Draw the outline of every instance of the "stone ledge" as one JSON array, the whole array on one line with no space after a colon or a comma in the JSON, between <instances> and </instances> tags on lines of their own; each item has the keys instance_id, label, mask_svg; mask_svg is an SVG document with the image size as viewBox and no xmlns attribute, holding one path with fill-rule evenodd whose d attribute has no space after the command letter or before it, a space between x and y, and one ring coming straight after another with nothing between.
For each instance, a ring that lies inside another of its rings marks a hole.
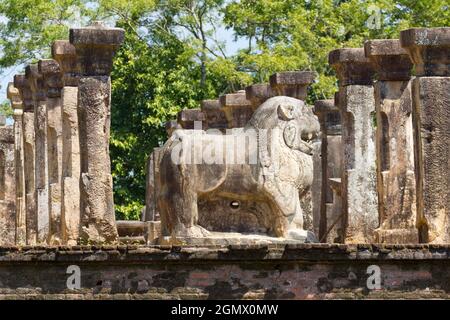
<instances>
[{"instance_id":1,"label":"stone ledge","mask_svg":"<svg viewBox=\"0 0 450 320\"><path fill-rule=\"evenodd\" d=\"M380 260L378 261L401 260L421 261L426 260L450 260L450 245L355 245L333 244L275 244L273 245L256 245L246 246L240 245L200 247L188 246L140 246L134 245L82 246L60 246L56 247L48 246L0 247L0 263L44 262L63 262L72 261L95 262L107 262L111 261L125 263L130 263L151 261L172 262L195 261L199 262L218 261L242 261L257 262L278 260L283 261L312 261L316 262L337 261Z\"/></svg>"}]
</instances>

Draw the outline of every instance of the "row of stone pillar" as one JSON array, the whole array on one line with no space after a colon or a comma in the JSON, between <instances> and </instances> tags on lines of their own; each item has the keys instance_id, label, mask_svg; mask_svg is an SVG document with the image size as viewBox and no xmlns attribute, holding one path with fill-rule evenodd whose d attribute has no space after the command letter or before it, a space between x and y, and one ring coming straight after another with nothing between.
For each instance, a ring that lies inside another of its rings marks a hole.
<instances>
[{"instance_id":1,"label":"row of stone pillar","mask_svg":"<svg viewBox=\"0 0 450 320\"><path fill-rule=\"evenodd\" d=\"M329 63L335 70L339 80L339 89L334 99L316 101L314 109L321 125L321 145L314 155L314 179L310 194L302 204L305 215L305 228L313 230L322 242L371 243L375 242L388 243L450 242L450 209L449 140L449 68L448 59L450 28L435 28L430 29L411 29L402 32L400 39L366 41L364 48L348 48L333 50L329 55ZM313 72L279 72L270 77L270 84L258 84L247 87L245 91L223 95L219 99L202 101L201 109L182 110L178 115L178 120L167 123L167 129L169 136L175 128L193 129L196 121L202 122L202 129L216 129L223 130L245 126L256 108L268 98L278 95L284 95L306 100L307 86L315 80ZM158 166L158 149L149 157L145 220L154 220L158 217L153 200Z\"/></svg>"},{"instance_id":2,"label":"row of stone pillar","mask_svg":"<svg viewBox=\"0 0 450 320\"><path fill-rule=\"evenodd\" d=\"M44 59L25 67L25 75L16 75L8 87L8 96L14 110L13 144L14 148L14 198L15 208L13 229L8 227L9 237L0 236L0 243L24 245L47 244L66 244L73 245L81 242L98 243L116 242L118 237L115 221L109 153L110 107L110 74L114 55L124 38L124 30L117 28L108 28L98 22L89 27L70 29L70 41L55 41L52 47L52 59ZM4 225L0 220L0 229Z\"/></svg>"},{"instance_id":3,"label":"row of stone pillar","mask_svg":"<svg viewBox=\"0 0 450 320\"><path fill-rule=\"evenodd\" d=\"M333 101L317 101L314 105L322 126L322 154L323 166L321 218L319 235L322 241L356 243L411 243L424 242L445 243L450 241L450 181L449 168L450 102L449 98L450 84L449 52L450 48L450 28L416 28L402 31L399 39L366 41L364 48L349 48L333 50L329 55L329 63L336 71L339 81L339 90ZM334 137L341 130L341 138ZM336 126L340 121L342 130ZM413 68L416 76L411 76Z\"/></svg>"},{"instance_id":4,"label":"row of stone pillar","mask_svg":"<svg viewBox=\"0 0 450 320\"><path fill-rule=\"evenodd\" d=\"M314 230L322 242L379 242L402 243L450 241L449 117L449 64L450 28L429 29L412 29L401 32L400 40L373 40L366 42L364 48L338 49L330 52L329 61L339 78L339 89L334 100L317 100L314 109L320 120L322 131L322 144L314 155L314 183L302 204L306 229ZM123 30L96 25L86 28L70 29L70 41L56 41L52 49L54 60L43 60L26 68L25 75L17 75L8 88L8 96L14 108L14 128L2 126L0 133L0 239L1 243L33 244L79 243L81 239L93 242L113 242L117 240L117 230L115 225L108 144L110 120L110 74L112 59L123 38ZM272 96L283 95L305 100L308 86L314 79L314 73L307 71L277 73L270 77L270 84L257 84L235 93L223 95L217 100L203 100L201 109L183 110L176 121L167 125L169 135L176 127L194 128L195 121L203 121L204 129L229 129L243 127L259 105ZM145 221L158 219L154 196L158 172L158 153L156 148L149 160L148 169ZM415 70L415 77L411 76L412 66Z\"/></svg>"},{"instance_id":5,"label":"row of stone pillar","mask_svg":"<svg viewBox=\"0 0 450 320\"><path fill-rule=\"evenodd\" d=\"M6 126L6 117L1 115L0 116L0 244L5 243L15 243L15 230L16 226L15 211L15 163L14 158L15 154L14 145L14 132L12 126Z\"/></svg>"}]
</instances>

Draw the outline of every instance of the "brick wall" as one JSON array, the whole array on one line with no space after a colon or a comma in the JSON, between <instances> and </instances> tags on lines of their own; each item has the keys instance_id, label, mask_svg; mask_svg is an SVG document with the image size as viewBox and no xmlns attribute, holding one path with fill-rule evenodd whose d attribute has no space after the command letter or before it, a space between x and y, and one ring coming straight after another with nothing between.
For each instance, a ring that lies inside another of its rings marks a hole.
<instances>
[{"instance_id":1,"label":"brick wall","mask_svg":"<svg viewBox=\"0 0 450 320\"><path fill-rule=\"evenodd\" d=\"M238 246L201 248L189 247L90 246L68 247L0 247L0 299L183 299L299 299L366 298L450 298L450 245L351 245L303 244L243 247ZM367 288L368 268L371 264L380 267L381 289L371 290ZM72 275L66 273L69 265L80 267L81 279L80 289L67 289L67 279Z\"/></svg>"}]
</instances>

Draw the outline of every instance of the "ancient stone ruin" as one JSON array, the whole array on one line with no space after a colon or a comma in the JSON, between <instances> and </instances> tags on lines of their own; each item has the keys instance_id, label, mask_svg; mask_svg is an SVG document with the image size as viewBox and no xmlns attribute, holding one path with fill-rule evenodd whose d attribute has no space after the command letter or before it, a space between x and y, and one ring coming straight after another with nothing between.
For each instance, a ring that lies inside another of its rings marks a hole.
<instances>
[{"instance_id":1,"label":"ancient stone ruin","mask_svg":"<svg viewBox=\"0 0 450 320\"><path fill-rule=\"evenodd\" d=\"M138 265L147 266L153 280L142 278L137 286L147 295L154 287L164 288L166 297L183 297L173 287L188 287L211 296L236 298L236 294L208 291L228 272L236 260L250 262L260 267L236 267L246 282L242 290L257 298L259 288L267 286L257 279L263 260L268 263L271 277L275 265L288 265L287 261L297 261L283 277L299 286L308 285L300 270L304 259L311 261L310 276L320 274L324 286L310 290L314 296L331 292L333 287L327 274L335 260L343 263L335 268L347 273L349 260L356 260L355 277L365 274L365 258L394 272L410 268L398 261L406 254L408 260L440 260L448 275L450 229L450 28L416 28L402 31L398 39L370 39L360 48L340 48L329 52L329 64L338 77L338 90L333 98L311 101L307 89L317 78L312 70L273 73L268 83L253 84L240 91L223 94L215 99L201 101L198 108L181 110L176 119L166 123L167 141L149 152L145 198L141 221L116 221L109 151L112 61L124 38L124 30L95 23L90 27L70 29L69 40L54 41L51 58L26 66L24 74L15 75L8 87L7 94L13 109L13 125L6 125L6 119L0 115L0 273L4 259L20 266L29 257L39 261L39 247L56 254L40 258L58 262L74 259L108 263L119 257L127 263L117 267L124 272L137 272L139 278L145 273ZM282 286L280 280L269 280L276 298L305 298L305 294ZM437 288L441 280L430 263L422 267L432 280L417 280L420 286ZM92 277L106 277L105 283L113 283L120 271L105 274L86 263ZM184 284L152 282L156 277L177 278L185 264ZM389 290L410 290L385 277ZM180 261L181 265L169 265L168 274L163 277L161 271L169 259ZM418 277L416 269L403 276L405 281ZM450 291L448 280L440 289L447 298ZM5 274L20 282L9 268ZM3 287L15 287L0 281L0 297ZM119 292L129 292L130 285L123 285ZM50 291L59 294L62 290L50 285ZM158 267L148 267L148 261L154 261ZM354 288L361 284L348 283L347 288ZM212 259L217 264L204 264ZM67 251L75 258L66 258Z\"/></svg>"}]
</instances>

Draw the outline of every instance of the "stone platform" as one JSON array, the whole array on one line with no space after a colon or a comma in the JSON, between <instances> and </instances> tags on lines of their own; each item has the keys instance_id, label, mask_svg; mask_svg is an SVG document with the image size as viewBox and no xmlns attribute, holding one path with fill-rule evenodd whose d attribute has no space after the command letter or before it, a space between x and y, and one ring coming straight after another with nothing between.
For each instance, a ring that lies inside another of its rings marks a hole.
<instances>
[{"instance_id":1,"label":"stone platform","mask_svg":"<svg viewBox=\"0 0 450 320\"><path fill-rule=\"evenodd\" d=\"M334 299L437 298L450 299L450 245L348 245L326 244L272 244L274 245L189 247L163 246L84 246L62 247L0 247L0 299ZM377 265L380 271L381 289L369 290L366 283L371 275L367 267ZM74 265L80 268L81 284L79 289L67 289L67 282L72 273L67 273L68 267Z\"/></svg>"},{"instance_id":2,"label":"stone platform","mask_svg":"<svg viewBox=\"0 0 450 320\"><path fill-rule=\"evenodd\" d=\"M195 246L200 247L222 246L244 245L248 246L259 245L257 246L275 244L281 246L290 244L291 245L306 243L319 243L313 233L308 231L304 231L304 234L298 234L298 239L290 239L278 237L273 237L260 234L246 234L234 232L209 232L208 237L172 237L168 236L159 238L155 244L164 245Z\"/></svg>"}]
</instances>

